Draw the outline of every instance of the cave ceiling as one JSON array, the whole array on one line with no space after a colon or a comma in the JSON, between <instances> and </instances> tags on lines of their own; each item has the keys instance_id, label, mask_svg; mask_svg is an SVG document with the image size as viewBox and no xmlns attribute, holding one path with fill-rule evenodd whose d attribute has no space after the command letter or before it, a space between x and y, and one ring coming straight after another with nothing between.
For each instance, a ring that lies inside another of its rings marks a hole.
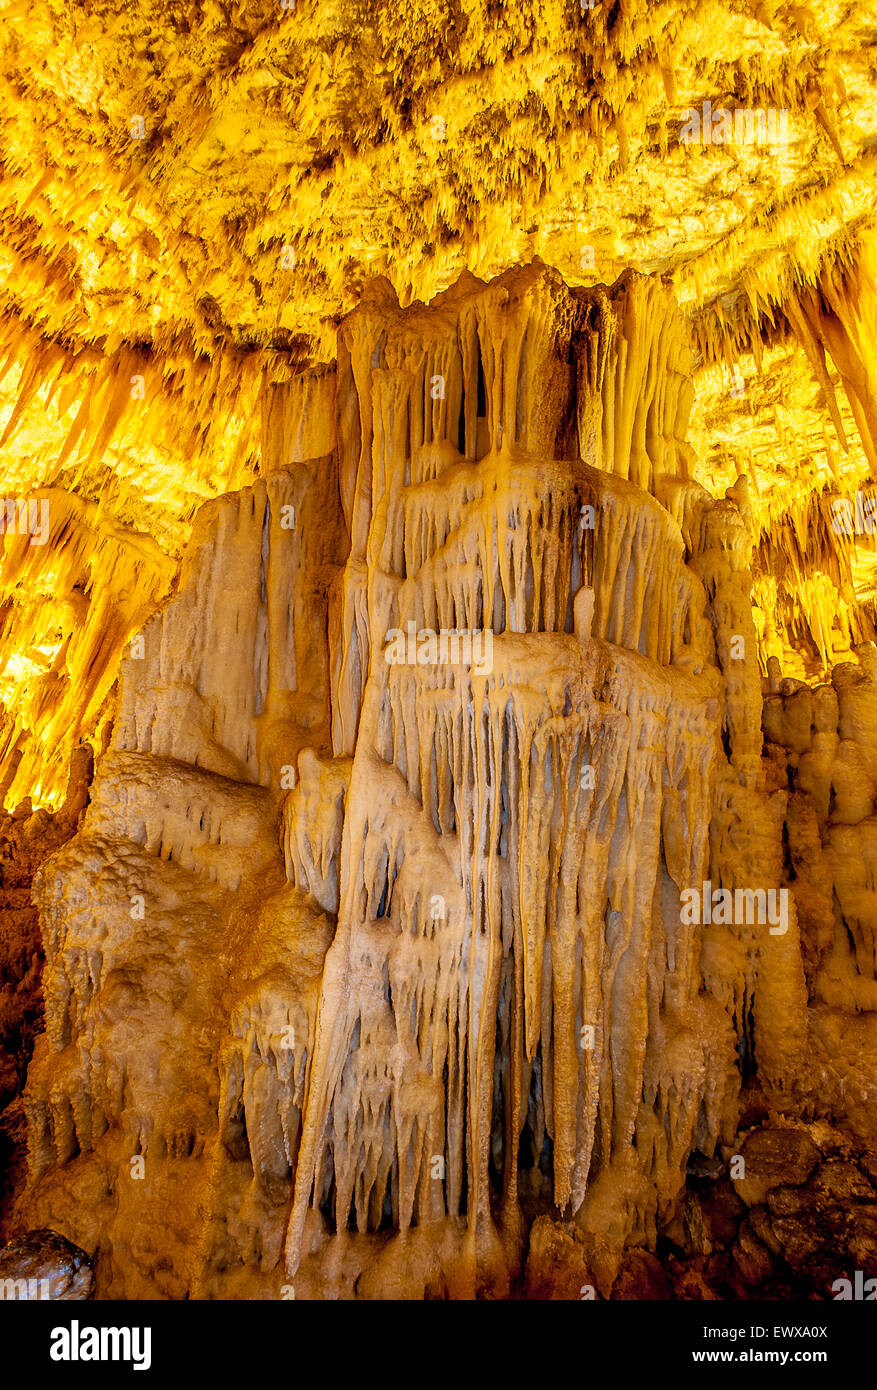
<instances>
[{"instance_id":1,"label":"cave ceiling","mask_svg":"<svg viewBox=\"0 0 877 1390\"><path fill-rule=\"evenodd\" d=\"M45 489L64 518L64 545L26 559L7 544L0 580L6 623L0 695L8 710L40 675L40 737L70 711L50 710L52 683L79 682L94 726L115 672L112 660L92 672L93 645L72 642L56 611L65 604L84 628L110 623L118 650L171 587L194 512L203 500L251 482L260 468L259 390L335 357L337 327L376 276L389 280L402 307L434 298L466 272L484 280L539 257L574 287L610 284L626 269L667 277L690 327L695 398L690 435L694 477L716 497L747 474L758 543L753 596L763 649L796 675L816 676L873 632L877 569L871 536L836 537L826 523L828 499L866 486L877 467L877 292L874 288L877 148L877 7L872 3L593 3L344 3L87 3L6 3L0 33L0 424L4 497ZM787 113L787 141L686 142L686 114L711 107ZM111 568L126 599L105 616L97 576ZM2 756L22 729L6 725Z\"/></svg>"}]
</instances>

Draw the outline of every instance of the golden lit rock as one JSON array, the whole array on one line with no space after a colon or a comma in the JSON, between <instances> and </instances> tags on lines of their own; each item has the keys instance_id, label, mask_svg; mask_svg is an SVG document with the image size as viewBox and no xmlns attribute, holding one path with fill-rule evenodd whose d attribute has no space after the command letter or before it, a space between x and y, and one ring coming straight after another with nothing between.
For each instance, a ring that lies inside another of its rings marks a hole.
<instances>
[{"instance_id":1,"label":"golden lit rock","mask_svg":"<svg viewBox=\"0 0 877 1390\"><path fill-rule=\"evenodd\" d=\"M47 4L4 11L0 199L0 906L11 918L0 930L0 1067L13 1163L0 1221L31 1259L72 1245L93 1267L98 1299L758 1298L830 1297L854 1225L856 1270L876 1276L877 1066L877 278L873 6L559 4L504 7L239 3Z\"/></svg>"}]
</instances>

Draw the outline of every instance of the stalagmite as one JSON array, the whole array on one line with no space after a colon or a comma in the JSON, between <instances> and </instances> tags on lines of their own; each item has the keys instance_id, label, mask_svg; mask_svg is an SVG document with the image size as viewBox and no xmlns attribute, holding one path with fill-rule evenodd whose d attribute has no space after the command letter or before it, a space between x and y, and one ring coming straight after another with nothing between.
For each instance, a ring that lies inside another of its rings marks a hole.
<instances>
[{"instance_id":1,"label":"stalagmite","mask_svg":"<svg viewBox=\"0 0 877 1390\"><path fill-rule=\"evenodd\" d=\"M313 1335L293 1309L264 1318L241 1302L507 1300L639 1303L624 1358L687 1357L730 1322L681 1305L753 1300L799 1306L776 1321L797 1335L832 1302L877 1300L877 38L873 0L821 7L770 0L481 4L216 0L200 4L7 0L0 29L0 1280L0 1301L88 1301L95 1326L51 1312L51 1360L143 1358L105 1354L98 1327L123 1347L155 1321L155 1370L169 1363L160 1322L191 1330L193 1301L237 1304L176 1341L203 1379L214 1351L228 1380ZM576 1315L589 1359L614 1334L597 1309ZM733 1361L761 1360L771 1342L750 1317ZM847 1317L829 1358L836 1378L855 1322ZM672 1301L681 1336L641 1305ZM156 1298L179 1304L147 1322L135 1305Z\"/></svg>"},{"instance_id":2,"label":"stalagmite","mask_svg":"<svg viewBox=\"0 0 877 1390\"><path fill-rule=\"evenodd\" d=\"M742 1117L755 1101L799 1136L817 1114L868 1146L875 1137L869 1068L877 1050L871 829L877 785L877 656L869 644L816 690L784 675L773 656L762 679L752 594L757 515L745 473L716 498L697 482L686 432L691 399L686 329L666 283L626 273L611 288L573 289L538 261L485 284L468 275L429 305L403 309L380 281L340 326L337 363L262 390L262 477L201 507L176 584L126 650L113 725L79 830L36 875L45 957L46 1032L37 1038L25 1093L30 1170L20 1209L29 1226L57 1229L94 1257L100 1297L369 1297L561 1296L577 1280L609 1292L646 1277L660 1240L674 1242L686 1259L691 1167L762 1152ZM766 1211L754 1177L741 1200Z\"/></svg>"}]
</instances>

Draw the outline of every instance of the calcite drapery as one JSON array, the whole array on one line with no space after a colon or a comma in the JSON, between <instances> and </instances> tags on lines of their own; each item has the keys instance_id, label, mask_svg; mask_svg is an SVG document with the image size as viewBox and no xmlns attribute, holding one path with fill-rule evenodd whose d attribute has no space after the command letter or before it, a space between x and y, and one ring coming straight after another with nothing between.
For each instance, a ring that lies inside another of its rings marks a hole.
<instances>
[{"instance_id":1,"label":"calcite drapery","mask_svg":"<svg viewBox=\"0 0 877 1390\"><path fill-rule=\"evenodd\" d=\"M626 266L671 273L696 335L700 480L720 494L742 467L751 477L763 547L755 583L767 645L794 674L821 675L858 641L874 637L874 566L849 564L800 524L827 484L851 495L875 458L874 167L874 22L870 0L819 8L749 1L647 6L520 3L485 15L482 0L423 6L417 26L399 22L398 5L219 0L198 6L139 0L137 25L122 0L96 0L88 7L43 0L38 16L22 4L6 6L0 48L4 121L0 130L0 502L51 501L51 541L41 555L5 536L0 567L0 788L8 810L27 794L44 807L61 805L69 755L81 737L100 749L122 647L165 593L200 501L253 482L258 466L255 399L264 376L335 357L335 329L372 273L390 274L401 299L430 297L465 268L489 277L539 253L577 284L611 280ZM682 133L707 96L735 129L704 144ZM789 129L780 146L758 135L756 113ZM642 331L654 304L624 326L625 341ZM629 477L641 483L642 441L634 441Z\"/></svg>"},{"instance_id":2,"label":"calcite drapery","mask_svg":"<svg viewBox=\"0 0 877 1390\"><path fill-rule=\"evenodd\" d=\"M537 263L486 285L467 277L429 306L402 311L379 282L340 329L337 367L266 395L262 481L203 507L176 594L150 622L123 670L118 719L81 833L43 871L41 898L48 961L47 1024L28 1083L33 1211L98 1253L97 1276L108 1293L295 1296L506 1293L519 1275L532 1216L551 1211L618 1264L626 1242L650 1246L675 1213L692 1149L708 1155L735 1131L741 1074L756 1055L765 1092L793 1110L809 1098L806 961L792 904L781 935L756 922L699 925L681 911L682 895L706 881L728 890L780 888L788 788L763 776L746 479L717 502L692 480L685 429L690 399L685 332L664 285L627 274L610 290L574 291ZM450 638L490 636L468 659ZM389 659L392 633L403 636L404 659Z\"/></svg>"}]
</instances>

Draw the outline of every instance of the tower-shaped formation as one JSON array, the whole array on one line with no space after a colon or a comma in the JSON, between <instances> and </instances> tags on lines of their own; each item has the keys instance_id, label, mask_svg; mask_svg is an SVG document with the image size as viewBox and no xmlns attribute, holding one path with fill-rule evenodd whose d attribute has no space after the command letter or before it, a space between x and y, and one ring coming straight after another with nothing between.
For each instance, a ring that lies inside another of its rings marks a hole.
<instances>
[{"instance_id":1,"label":"tower-shaped formation","mask_svg":"<svg viewBox=\"0 0 877 1390\"><path fill-rule=\"evenodd\" d=\"M340 327L337 366L268 390L264 401L263 480L204 506L175 591L124 664L113 744L100 762L83 830L46 869L40 889L47 954L47 1027L28 1084L33 1210L102 1256L103 1289L124 1296L467 1296L551 1285L546 1233L554 1224L612 1279L629 1244L651 1246L676 1214L692 1150L708 1156L735 1133L740 1082L756 1055L765 1092L794 1109L807 1048L807 987L794 903L779 908L787 792L762 774L761 691L750 599L747 481L717 501L696 483L685 429L692 396L684 322L661 281L626 274L611 289L573 290L538 262L486 285L467 276L429 305L402 310L382 281Z\"/></svg>"}]
</instances>

